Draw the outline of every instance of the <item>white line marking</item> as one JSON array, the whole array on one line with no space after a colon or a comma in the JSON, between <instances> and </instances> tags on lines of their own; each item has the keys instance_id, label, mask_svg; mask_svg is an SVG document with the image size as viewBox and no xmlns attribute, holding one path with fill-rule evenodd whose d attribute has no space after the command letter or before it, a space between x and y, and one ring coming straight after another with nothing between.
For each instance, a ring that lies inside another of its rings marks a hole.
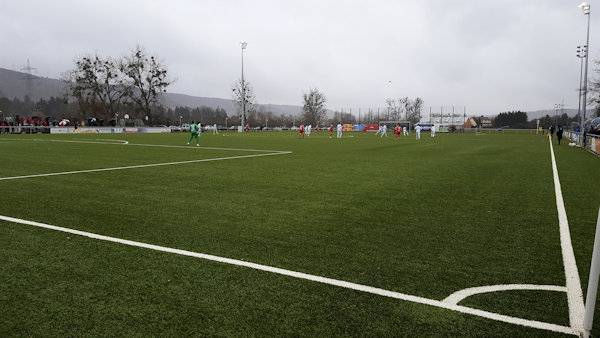
<instances>
[{"instance_id":1,"label":"white line marking","mask_svg":"<svg viewBox=\"0 0 600 338\"><path fill-rule=\"evenodd\" d=\"M149 164L137 165L118 167L94 169L83 170L52 173L38 174L18 176L6 177L0 178L0 181L5 180L9 180L29 178L51 176L65 175L74 174L95 172L119 170L141 168L172 165L204 162L226 160L245 158L256 157L279 155L292 153L290 150L285 152L281 152L262 154L243 155L237 156L204 159L172 162Z\"/></svg>"},{"instance_id":2,"label":"white line marking","mask_svg":"<svg viewBox=\"0 0 600 338\"><path fill-rule=\"evenodd\" d=\"M128 144L129 142L124 140L112 139L94 139L97 141L111 141L118 142L124 144Z\"/></svg>"},{"instance_id":3,"label":"white line marking","mask_svg":"<svg viewBox=\"0 0 600 338\"><path fill-rule=\"evenodd\" d=\"M570 323L571 327L578 332L583 332L584 309L584 305L582 289L571 240L569 226L566 211L564 204L558 172L551 138L548 136L551 155L552 166L555 189L556 201L560 232L560 238L566 281L568 300Z\"/></svg>"},{"instance_id":4,"label":"white line marking","mask_svg":"<svg viewBox=\"0 0 600 338\"><path fill-rule=\"evenodd\" d=\"M71 143L76 143L95 144L116 145L125 145L129 143L128 141L120 140L111 140L107 139L107 141L112 141L110 142L103 142L98 139L95 139L98 141L86 141L66 140L62 140L42 139L33 139L29 140L25 140L27 141L46 142L50 142ZM119 141L117 142L111 142L113 141Z\"/></svg>"},{"instance_id":5,"label":"white line marking","mask_svg":"<svg viewBox=\"0 0 600 338\"><path fill-rule=\"evenodd\" d=\"M452 294L443 300L443 302L448 304L457 305L461 301L470 296L483 293L496 292L500 291L521 290L539 290L550 291L567 292L567 288L563 286L547 285L521 284L505 284L503 285L499 285L483 286L464 289L456 292Z\"/></svg>"},{"instance_id":6,"label":"white line marking","mask_svg":"<svg viewBox=\"0 0 600 338\"><path fill-rule=\"evenodd\" d=\"M91 233L57 226L0 215L0 219L9 222L34 226L73 234L83 236L94 239L106 241L164 252L199 258L222 263L236 265L296 278L307 280L373 294L446 309L508 323L539 329L568 334L577 335L578 332L569 327L538 321L523 319L499 314L463 306L447 304L444 302L363 285L294 271L279 268L255 263L200 253L149 244Z\"/></svg>"},{"instance_id":7,"label":"white line marking","mask_svg":"<svg viewBox=\"0 0 600 338\"><path fill-rule=\"evenodd\" d=\"M82 141L76 140L63 140L41 139L33 139L29 140L23 139L19 140L34 141L41 141L72 143L96 144L119 145L139 146L154 147L178 148L193 149L221 150L237 151L260 152L284 152L286 151L272 150L249 149L245 148L231 148L209 147L195 147L188 145L171 145L149 144L134 144L127 141L121 140L110 140L113 141L119 141L122 143L108 142Z\"/></svg>"}]
</instances>

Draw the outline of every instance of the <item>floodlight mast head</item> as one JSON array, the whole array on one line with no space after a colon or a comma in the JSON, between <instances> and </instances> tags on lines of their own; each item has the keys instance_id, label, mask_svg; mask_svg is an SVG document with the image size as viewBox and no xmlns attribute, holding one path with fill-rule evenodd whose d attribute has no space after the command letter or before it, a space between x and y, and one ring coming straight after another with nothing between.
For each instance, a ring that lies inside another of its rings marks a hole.
<instances>
[{"instance_id":1,"label":"floodlight mast head","mask_svg":"<svg viewBox=\"0 0 600 338\"><path fill-rule=\"evenodd\" d=\"M589 15L590 13L590 4L586 3L587 2L582 2L578 7L582 9L582 10L585 15Z\"/></svg>"},{"instance_id":2,"label":"floodlight mast head","mask_svg":"<svg viewBox=\"0 0 600 338\"><path fill-rule=\"evenodd\" d=\"M241 47L242 49L246 49L247 44L248 43L244 41L242 42L241 43Z\"/></svg>"}]
</instances>

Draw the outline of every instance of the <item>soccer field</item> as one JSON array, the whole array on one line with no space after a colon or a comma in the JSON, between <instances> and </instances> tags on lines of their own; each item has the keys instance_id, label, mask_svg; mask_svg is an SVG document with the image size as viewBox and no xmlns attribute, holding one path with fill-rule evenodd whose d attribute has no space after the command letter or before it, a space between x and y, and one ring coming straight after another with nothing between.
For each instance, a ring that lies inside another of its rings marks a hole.
<instances>
[{"instance_id":1,"label":"soccer field","mask_svg":"<svg viewBox=\"0 0 600 338\"><path fill-rule=\"evenodd\" d=\"M563 256L565 239L561 234L549 138L531 133L444 134L415 140L414 134L398 139L350 133L339 140L322 131L300 140L295 132L201 134L199 147L186 144L189 134L0 135L0 261L0 336L251 336L553 336L577 334L577 325L570 320L582 305L568 298L578 288L566 284L566 275L575 268L585 295L600 195L600 158L576 147L553 146L570 233L576 267ZM600 335L600 320L595 320L593 334Z\"/></svg>"}]
</instances>

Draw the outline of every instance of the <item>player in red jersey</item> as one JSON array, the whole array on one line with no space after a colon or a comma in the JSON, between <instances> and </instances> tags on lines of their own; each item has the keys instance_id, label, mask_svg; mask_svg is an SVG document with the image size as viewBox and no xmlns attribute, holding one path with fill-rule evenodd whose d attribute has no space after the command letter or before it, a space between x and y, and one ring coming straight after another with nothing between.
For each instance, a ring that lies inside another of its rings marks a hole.
<instances>
[{"instance_id":1,"label":"player in red jersey","mask_svg":"<svg viewBox=\"0 0 600 338\"><path fill-rule=\"evenodd\" d=\"M332 122L329 129L330 130L330 134L329 138L332 138L333 129L334 127Z\"/></svg>"},{"instance_id":2,"label":"player in red jersey","mask_svg":"<svg viewBox=\"0 0 600 338\"><path fill-rule=\"evenodd\" d=\"M303 138L304 136L304 125L302 124L300 124L299 131L299 138Z\"/></svg>"},{"instance_id":3,"label":"player in red jersey","mask_svg":"<svg viewBox=\"0 0 600 338\"><path fill-rule=\"evenodd\" d=\"M396 137L396 140L399 136L401 132L401 128L402 129L399 124L394 128L395 139Z\"/></svg>"}]
</instances>

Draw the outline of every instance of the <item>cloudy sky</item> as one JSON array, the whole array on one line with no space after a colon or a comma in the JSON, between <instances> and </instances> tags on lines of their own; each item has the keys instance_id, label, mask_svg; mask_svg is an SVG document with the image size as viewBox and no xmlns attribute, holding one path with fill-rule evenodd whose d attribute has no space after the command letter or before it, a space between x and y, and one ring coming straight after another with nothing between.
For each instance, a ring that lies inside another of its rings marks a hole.
<instances>
[{"instance_id":1,"label":"cloudy sky","mask_svg":"<svg viewBox=\"0 0 600 338\"><path fill-rule=\"evenodd\" d=\"M466 106L469 113L493 113L510 110L552 109L555 104L563 102L566 108L577 108L580 62L576 55L576 46L585 43L587 18L578 7L580 0L375 0L364 1L344 0L165 0L161 1L143 0L2 0L0 4L0 67L19 70L30 60L38 75L58 78L62 72L74 67L73 58L95 52L103 56L120 57L139 44L164 60L175 83L168 88L170 92L209 97L231 98L231 86L241 75L241 41L249 42L244 54L244 74L253 86L258 103L291 104L300 105L303 91L316 87L326 95L329 109L367 108L384 107L386 97L422 97L426 106ZM600 3L591 0L590 74L594 76L592 61L600 58Z\"/></svg>"}]
</instances>

